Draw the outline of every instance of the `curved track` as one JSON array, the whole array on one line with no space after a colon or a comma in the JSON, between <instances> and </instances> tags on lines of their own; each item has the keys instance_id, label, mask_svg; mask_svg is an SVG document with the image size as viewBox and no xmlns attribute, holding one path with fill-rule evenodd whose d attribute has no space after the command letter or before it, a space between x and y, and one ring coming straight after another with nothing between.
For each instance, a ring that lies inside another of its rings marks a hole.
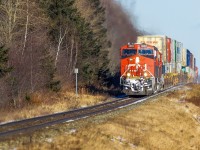
<instances>
[{"instance_id":1,"label":"curved track","mask_svg":"<svg viewBox=\"0 0 200 150\"><path fill-rule=\"evenodd\" d=\"M61 123L68 122L73 122L73 121L93 116L98 114L102 114L107 112L126 107L130 105L135 105L142 102L147 100L152 97L155 97L162 93L163 93L169 90L166 90L162 92L148 97L136 98L124 98L118 99L113 101L100 104L93 106L77 109L71 111L54 114L49 115L45 116L37 117L19 121L2 124L0 126L0 140L8 138L19 134L23 134L35 131L36 130L49 126Z\"/></svg>"}]
</instances>

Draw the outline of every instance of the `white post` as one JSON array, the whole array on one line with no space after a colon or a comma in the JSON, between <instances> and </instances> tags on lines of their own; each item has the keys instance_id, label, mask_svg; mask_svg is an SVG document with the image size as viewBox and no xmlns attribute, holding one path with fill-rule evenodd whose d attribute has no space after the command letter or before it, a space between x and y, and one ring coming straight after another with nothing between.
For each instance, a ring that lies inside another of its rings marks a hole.
<instances>
[{"instance_id":1,"label":"white post","mask_svg":"<svg viewBox=\"0 0 200 150\"><path fill-rule=\"evenodd\" d=\"M77 76L78 72L78 68L75 68L74 72L76 75L76 96L78 96L78 80Z\"/></svg>"}]
</instances>

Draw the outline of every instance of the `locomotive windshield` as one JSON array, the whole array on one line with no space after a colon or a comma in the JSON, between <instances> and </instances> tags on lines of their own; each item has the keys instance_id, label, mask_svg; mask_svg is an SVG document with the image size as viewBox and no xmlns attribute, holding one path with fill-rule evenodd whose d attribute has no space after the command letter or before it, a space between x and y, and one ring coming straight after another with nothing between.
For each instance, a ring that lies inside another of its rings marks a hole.
<instances>
[{"instance_id":1,"label":"locomotive windshield","mask_svg":"<svg viewBox=\"0 0 200 150\"><path fill-rule=\"evenodd\" d=\"M137 50L135 49L123 49L122 52L122 58L124 58L135 55L136 53L137 55Z\"/></svg>"},{"instance_id":2,"label":"locomotive windshield","mask_svg":"<svg viewBox=\"0 0 200 150\"><path fill-rule=\"evenodd\" d=\"M149 49L140 49L138 53L141 55L153 55L153 53L154 55L153 50Z\"/></svg>"}]
</instances>

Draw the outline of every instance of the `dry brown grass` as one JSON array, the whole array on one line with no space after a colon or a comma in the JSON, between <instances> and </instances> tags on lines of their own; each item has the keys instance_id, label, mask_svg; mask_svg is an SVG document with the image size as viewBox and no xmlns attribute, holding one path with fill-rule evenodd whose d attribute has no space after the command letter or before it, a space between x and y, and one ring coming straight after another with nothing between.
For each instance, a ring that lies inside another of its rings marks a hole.
<instances>
[{"instance_id":1,"label":"dry brown grass","mask_svg":"<svg viewBox=\"0 0 200 150\"><path fill-rule=\"evenodd\" d=\"M61 135L47 139L46 138L46 142L38 143L34 143L25 146L21 145L19 149L45 149L43 150L52 149L84 149L99 150L104 149L108 150L125 149L150 150L161 149L165 150L194 149L200 149L200 139L199 141L200 133L200 108L191 103L184 101L179 99L182 95L177 96L177 94L184 93L184 97L191 96L193 89L188 91L188 87L186 87L174 93L170 93L171 97L169 95L160 97L160 98L153 101L145 104L127 113L115 118L113 118L103 124L95 125L90 125L75 132L71 133L61 133ZM175 94L175 96L171 95Z\"/></svg>"},{"instance_id":2,"label":"dry brown grass","mask_svg":"<svg viewBox=\"0 0 200 150\"><path fill-rule=\"evenodd\" d=\"M192 103L196 105L196 106L200 106L200 85L194 84L196 85L191 85L190 88L191 86L191 90L187 93L186 100L187 101Z\"/></svg>"},{"instance_id":3,"label":"dry brown grass","mask_svg":"<svg viewBox=\"0 0 200 150\"><path fill-rule=\"evenodd\" d=\"M16 120L34 117L53 113L57 112L66 111L71 109L83 107L96 104L104 101L108 98L106 96L97 94L95 95L85 94L81 94L77 97L73 92L63 92L65 91L55 94L57 95L50 93L37 93L31 94L28 100L19 100L18 103L18 107L6 110L5 109L1 109L0 111L1 115L0 122L10 121L11 120Z\"/></svg>"}]
</instances>

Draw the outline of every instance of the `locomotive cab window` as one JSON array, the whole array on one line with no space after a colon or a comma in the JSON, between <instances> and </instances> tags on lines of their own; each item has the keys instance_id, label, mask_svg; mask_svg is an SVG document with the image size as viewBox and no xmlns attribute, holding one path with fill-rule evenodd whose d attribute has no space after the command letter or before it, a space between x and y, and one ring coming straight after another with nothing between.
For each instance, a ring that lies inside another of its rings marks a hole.
<instances>
[{"instance_id":1,"label":"locomotive cab window","mask_svg":"<svg viewBox=\"0 0 200 150\"><path fill-rule=\"evenodd\" d=\"M139 52L140 55L153 55L153 50L149 49L140 49Z\"/></svg>"},{"instance_id":2,"label":"locomotive cab window","mask_svg":"<svg viewBox=\"0 0 200 150\"><path fill-rule=\"evenodd\" d=\"M120 57L124 58L132 56L136 54L137 54L137 50L135 49L123 49L122 52L122 56Z\"/></svg>"}]
</instances>

